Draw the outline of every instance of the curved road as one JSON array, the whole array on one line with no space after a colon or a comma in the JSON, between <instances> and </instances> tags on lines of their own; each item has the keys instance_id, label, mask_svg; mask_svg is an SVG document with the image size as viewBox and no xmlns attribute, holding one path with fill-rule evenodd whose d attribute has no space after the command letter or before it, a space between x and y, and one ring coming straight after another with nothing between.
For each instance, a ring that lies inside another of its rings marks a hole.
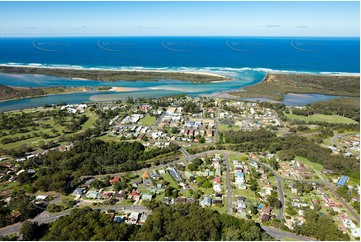
<instances>
[{"instance_id":1,"label":"curved road","mask_svg":"<svg viewBox=\"0 0 361 242\"><path fill-rule=\"evenodd\" d=\"M40 224L45 224L50 223L55 221L61 217L68 215L72 210L73 209L69 209L58 213L50 213L46 211L43 212L39 214L34 218L33 219L29 219L28 221L37 222ZM106 211L109 209L118 210L126 212L133 212L131 211L139 212L143 212L150 213L150 211L145 207L137 205L138 206L133 206L129 205L123 206L116 205L114 206L100 206L92 209L101 209L102 211ZM16 233L18 233L21 227L22 223L18 223L2 228L0 228L0 235L3 236L7 236Z\"/></svg>"},{"instance_id":2,"label":"curved road","mask_svg":"<svg viewBox=\"0 0 361 242\"><path fill-rule=\"evenodd\" d=\"M164 167L188 160L191 160L195 158L206 154L219 153L223 154L225 158L226 162L227 170L226 178L227 186L227 205L228 209L227 212L228 214L232 213L232 192L229 171L228 153L233 153L238 155L242 154L239 152L223 150L211 150L200 153L192 155L185 153L186 158L185 158L155 167L153 169ZM282 186L282 180L288 180L304 182L310 182L321 183L327 186L328 182L324 180L299 180L290 178L286 178L281 176L270 167L259 161L253 160L264 167L274 174L277 180L279 198L282 203L282 207L279 211L277 218L283 218L284 196ZM277 239L282 239L283 237L287 237L302 241L311 241L315 239L302 236L298 236L292 233L281 230L274 228L265 226L261 226L269 235ZM69 214L71 210L67 210L56 214L50 214L45 211L30 221L35 221L39 223L39 224L52 222L63 216ZM149 212L144 206L121 206L102 206L98 208L104 211L111 209L118 210L125 207L124 211L128 211ZM18 233L22 223L18 223L0 229L0 235L4 236L9 235L14 233ZM106 175L99 175L93 176L98 178L108 176ZM136 172L140 172L143 170L147 170L150 168L146 168ZM118 173L113 175L125 174L123 173ZM343 204L349 211L349 206L346 206ZM333 192L333 188L329 190ZM344 200L338 199L342 202ZM353 215L355 214L351 209ZM89 177L88 175L83 177Z\"/></svg>"}]
</instances>

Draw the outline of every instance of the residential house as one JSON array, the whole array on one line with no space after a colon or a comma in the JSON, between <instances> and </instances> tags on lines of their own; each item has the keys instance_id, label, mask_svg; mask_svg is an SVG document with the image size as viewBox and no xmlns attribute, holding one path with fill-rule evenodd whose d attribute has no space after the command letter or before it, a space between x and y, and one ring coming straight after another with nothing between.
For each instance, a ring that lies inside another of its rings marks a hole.
<instances>
[{"instance_id":1,"label":"residential house","mask_svg":"<svg viewBox=\"0 0 361 242\"><path fill-rule=\"evenodd\" d=\"M148 179L143 179L143 184L147 185L148 186L153 186L154 184L153 180L150 178L146 178Z\"/></svg>"},{"instance_id":2,"label":"residential house","mask_svg":"<svg viewBox=\"0 0 361 242\"><path fill-rule=\"evenodd\" d=\"M177 204L182 204L186 203L186 198L181 197L177 197L174 202Z\"/></svg>"},{"instance_id":3,"label":"residential house","mask_svg":"<svg viewBox=\"0 0 361 242\"><path fill-rule=\"evenodd\" d=\"M213 181L214 183L221 184L221 177L215 177Z\"/></svg>"},{"instance_id":4,"label":"residential house","mask_svg":"<svg viewBox=\"0 0 361 242\"><path fill-rule=\"evenodd\" d=\"M209 197L203 197L205 198L201 201L200 205L203 207L207 206L211 206L212 202L212 199Z\"/></svg>"},{"instance_id":5,"label":"residential house","mask_svg":"<svg viewBox=\"0 0 361 242\"><path fill-rule=\"evenodd\" d=\"M158 173L155 172L150 174L150 178L154 180L158 180L160 176Z\"/></svg>"},{"instance_id":6,"label":"residential house","mask_svg":"<svg viewBox=\"0 0 361 242\"><path fill-rule=\"evenodd\" d=\"M147 214L143 213L140 217L139 222L140 225L143 225L145 222L147 218Z\"/></svg>"},{"instance_id":7,"label":"residential house","mask_svg":"<svg viewBox=\"0 0 361 242\"><path fill-rule=\"evenodd\" d=\"M121 216L117 215L115 216L114 217L114 222L120 223L125 221L125 216Z\"/></svg>"},{"instance_id":8,"label":"residential house","mask_svg":"<svg viewBox=\"0 0 361 242\"><path fill-rule=\"evenodd\" d=\"M169 198L165 197L162 201L164 204L169 205L171 201L170 200Z\"/></svg>"},{"instance_id":9,"label":"residential house","mask_svg":"<svg viewBox=\"0 0 361 242\"><path fill-rule=\"evenodd\" d=\"M247 206L246 205L244 202L244 201L241 200L237 202L237 206L235 207L239 210L244 209L246 209Z\"/></svg>"},{"instance_id":10,"label":"residential house","mask_svg":"<svg viewBox=\"0 0 361 242\"><path fill-rule=\"evenodd\" d=\"M135 190L133 190L130 194L129 192L128 199L129 199L133 202L134 202L138 201L141 197L141 194Z\"/></svg>"},{"instance_id":11,"label":"residential house","mask_svg":"<svg viewBox=\"0 0 361 242\"><path fill-rule=\"evenodd\" d=\"M151 201L153 198L153 194L151 194L147 193L149 194L143 194L142 196L142 200L145 201Z\"/></svg>"},{"instance_id":12,"label":"residential house","mask_svg":"<svg viewBox=\"0 0 361 242\"><path fill-rule=\"evenodd\" d=\"M126 192L125 190L119 190L121 191L117 192L114 194L116 198L120 199L121 200L125 199L127 197Z\"/></svg>"},{"instance_id":13,"label":"residential house","mask_svg":"<svg viewBox=\"0 0 361 242\"><path fill-rule=\"evenodd\" d=\"M72 196L78 197L82 196L84 194L85 188L81 188L79 187L75 189L72 194L74 195Z\"/></svg>"},{"instance_id":14,"label":"residential house","mask_svg":"<svg viewBox=\"0 0 361 242\"><path fill-rule=\"evenodd\" d=\"M349 177L347 176L341 176L341 178L337 181L336 185L340 186L344 186L347 182L349 179Z\"/></svg>"},{"instance_id":15,"label":"residential house","mask_svg":"<svg viewBox=\"0 0 361 242\"><path fill-rule=\"evenodd\" d=\"M223 200L221 199L213 199L212 201L212 205L222 206L221 205L223 204Z\"/></svg>"},{"instance_id":16,"label":"residential house","mask_svg":"<svg viewBox=\"0 0 361 242\"><path fill-rule=\"evenodd\" d=\"M116 183L119 183L120 181L119 177L115 177L112 179L108 181L113 185Z\"/></svg>"},{"instance_id":17,"label":"residential house","mask_svg":"<svg viewBox=\"0 0 361 242\"><path fill-rule=\"evenodd\" d=\"M131 212L131 214L129 216L127 221L126 222L126 223L131 224L136 224L138 221L140 213L136 212Z\"/></svg>"},{"instance_id":18,"label":"residential house","mask_svg":"<svg viewBox=\"0 0 361 242\"><path fill-rule=\"evenodd\" d=\"M213 190L218 193L222 191L222 188L220 184L216 184L213 186Z\"/></svg>"}]
</instances>

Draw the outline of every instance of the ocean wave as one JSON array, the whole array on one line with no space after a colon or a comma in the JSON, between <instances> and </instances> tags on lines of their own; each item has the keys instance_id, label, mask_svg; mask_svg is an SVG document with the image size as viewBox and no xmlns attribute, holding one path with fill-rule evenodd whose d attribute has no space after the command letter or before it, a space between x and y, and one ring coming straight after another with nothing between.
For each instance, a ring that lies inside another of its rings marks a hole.
<instances>
[{"instance_id":1,"label":"ocean wave","mask_svg":"<svg viewBox=\"0 0 361 242\"><path fill-rule=\"evenodd\" d=\"M134 71L168 71L170 72L175 71L184 72L182 71L191 72L207 72L221 75L232 76L238 75L240 73L250 71L265 73L278 73L305 74L335 75L354 76L360 76L360 73L344 72L319 72L315 71L295 70L288 70L274 69L262 67L183 67L157 67L135 66L94 66L90 67L78 65L56 64L30 63L23 63L9 62L7 63L0 63L1 66L28 67L54 68L65 69L71 69L94 70L111 70Z\"/></svg>"}]
</instances>

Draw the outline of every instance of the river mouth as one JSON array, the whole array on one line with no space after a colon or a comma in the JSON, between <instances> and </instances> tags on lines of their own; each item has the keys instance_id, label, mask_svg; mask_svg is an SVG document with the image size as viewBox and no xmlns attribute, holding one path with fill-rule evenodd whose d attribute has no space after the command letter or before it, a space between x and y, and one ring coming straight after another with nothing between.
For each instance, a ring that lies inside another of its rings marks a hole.
<instances>
[{"instance_id":1,"label":"river mouth","mask_svg":"<svg viewBox=\"0 0 361 242\"><path fill-rule=\"evenodd\" d=\"M53 104L66 103L70 104L90 102L106 102L120 100L126 100L130 95L134 98L152 98L182 94L192 97L199 97L204 96L208 97L223 98L256 102L257 101L277 102L285 104L287 106L303 106L317 101L330 100L336 98L340 98L343 96L335 96L320 94L313 94L307 93L303 94L289 93L284 96L284 100L281 102L266 98L242 98L231 96L228 92L241 89L246 86L254 85L262 81L267 73L263 70L241 69L213 68L210 72L220 73L232 79L226 82L194 83L176 80L140 81L127 81L101 82L94 80L87 80L43 75L21 74L8 74L0 73L0 84L11 86L24 87L53 87L57 86L74 87L90 87L91 91L77 93L59 94L54 94L45 96L19 99L0 102L0 112L4 111L19 110L28 108L41 107L47 104ZM96 90L101 87L109 87L105 90Z\"/></svg>"},{"instance_id":2,"label":"river mouth","mask_svg":"<svg viewBox=\"0 0 361 242\"><path fill-rule=\"evenodd\" d=\"M239 69L231 70L223 68L213 68L204 70L200 69L199 71L206 71L210 73L221 74L230 78L231 80L224 82L195 83L176 80L168 80L162 79L155 81L125 81L103 82L92 80L87 80L43 75L23 74L8 74L0 73L0 84L19 87L54 87L58 86L71 87L89 87L93 91L77 93L60 94L6 101L0 103L0 111L18 110L33 107L39 107L47 104L70 103L68 104L87 102L97 102L108 101L125 100L130 96L137 98L152 98L182 94L197 97L202 95L229 91L242 88L249 85L253 85L260 82L266 76L266 72L262 70ZM106 90L96 91L101 87L107 87Z\"/></svg>"}]
</instances>

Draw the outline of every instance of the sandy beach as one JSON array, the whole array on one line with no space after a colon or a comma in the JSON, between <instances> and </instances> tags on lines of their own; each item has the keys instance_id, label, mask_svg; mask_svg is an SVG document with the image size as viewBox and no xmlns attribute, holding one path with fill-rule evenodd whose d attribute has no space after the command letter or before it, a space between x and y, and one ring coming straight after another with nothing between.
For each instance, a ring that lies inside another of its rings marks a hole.
<instances>
[{"instance_id":1,"label":"sandy beach","mask_svg":"<svg viewBox=\"0 0 361 242\"><path fill-rule=\"evenodd\" d=\"M140 88L136 88L120 87L113 87L110 89L106 91L110 91L121 92L125 92L138 91L142 89Z\"/></svg>"}]
</instances>

